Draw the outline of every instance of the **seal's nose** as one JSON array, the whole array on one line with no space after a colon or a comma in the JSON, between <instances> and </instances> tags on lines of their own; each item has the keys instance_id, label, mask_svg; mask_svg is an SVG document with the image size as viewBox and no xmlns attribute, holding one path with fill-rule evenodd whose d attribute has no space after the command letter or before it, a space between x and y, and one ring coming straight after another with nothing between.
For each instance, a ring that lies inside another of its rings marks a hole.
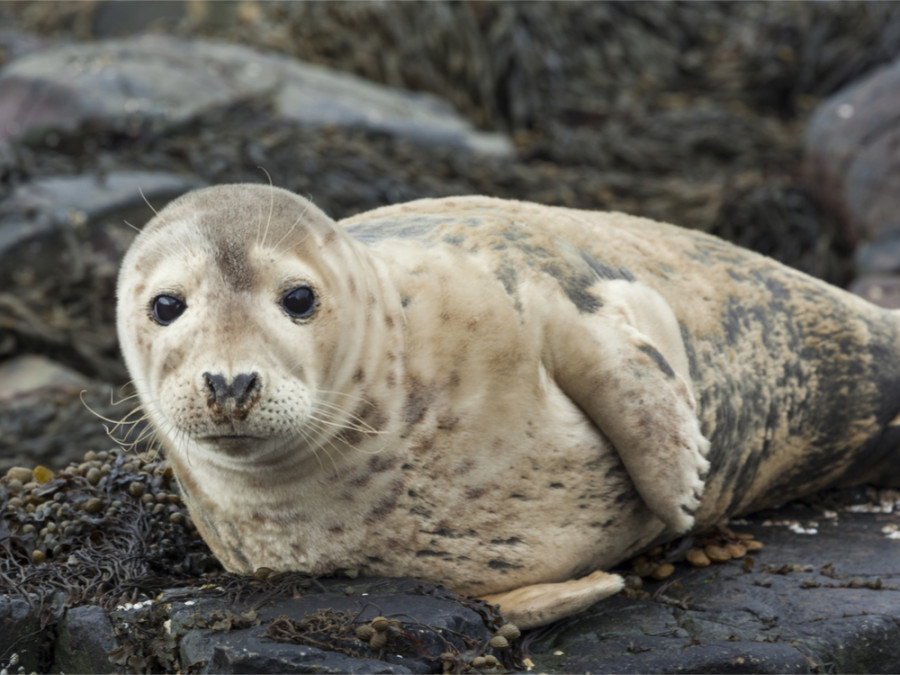
<instances>
[{"instance_id":1,"label":"seal's nose","mask_svg":"<svg viewBox=\"0 0 900 675\"><path fill-rule=\"evenodd\" d=\"M255 372L238 374L229 383L224 375L204 372L203 376L209 395L209 404L223 407L230 399L239 408L247 405L260 389L259 375Z\"/></svg>"}]
</instances>

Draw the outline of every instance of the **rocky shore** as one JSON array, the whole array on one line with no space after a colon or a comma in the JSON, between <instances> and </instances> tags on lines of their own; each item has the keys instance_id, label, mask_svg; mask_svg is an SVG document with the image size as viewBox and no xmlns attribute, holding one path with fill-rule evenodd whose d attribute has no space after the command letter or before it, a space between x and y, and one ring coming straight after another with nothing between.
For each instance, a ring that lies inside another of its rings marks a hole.
<instances>
[{"instance_id":1,"label":"rocky shore","mask_svg":"<svg viewBox=\"0 0 900 675\"><path fill-rule=\"evenodd\" d=\"M462 672L530 668L542 672L890 672L900 669L898 495L864 488L821 495L731 525L766 544L749 555L699 569L677 561L664 581L631 574L630 590L574 619L500 643L502 619L482 604L406 580L280 578L241 580L223 574L186 523L160 457L136 458L147 447L140 424L115 427L132 410L114 330L114 288L118 261L138 229L168 200L195 187L236 181L269 182L309 196L334 218L417 197L478 193L575 207L626 211L712 232L892 307L900 307L900 237L896 102L900 92L900 7L877 3L407 3L109 2L0 4L0 476L17 467L0 485L0 667L7 672L284 672ZM356 635L382 616L383 646ZM130 454L116 452L106 430L133 447Z\"/></svg>"}]
</instances>

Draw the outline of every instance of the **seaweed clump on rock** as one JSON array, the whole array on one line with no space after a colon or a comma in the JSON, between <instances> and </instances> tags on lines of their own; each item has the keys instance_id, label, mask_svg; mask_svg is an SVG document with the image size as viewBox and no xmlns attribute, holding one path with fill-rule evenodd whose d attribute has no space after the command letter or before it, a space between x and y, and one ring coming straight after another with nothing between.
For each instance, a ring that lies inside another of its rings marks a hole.
<instances>
[{"instance_id":1,"label":"seaweed clump on rock","mask_svg":"<svg viewBox=\"0 0 900 675\"><path fill-rule=\"evenodd\" d=\"M42 595L64 591L69 605L95 604L108 609L118 604L150 598L164 588L195 583L204 575L222 570L202 540L183 506L173 473L158 453L127 454L116 449L102 452L88 451L82 463L73 463L56 473L42 466L32 469L13 467L0 481L0 548L0 578L4 585L21 593Z\"/></svg>"}]
</instances>

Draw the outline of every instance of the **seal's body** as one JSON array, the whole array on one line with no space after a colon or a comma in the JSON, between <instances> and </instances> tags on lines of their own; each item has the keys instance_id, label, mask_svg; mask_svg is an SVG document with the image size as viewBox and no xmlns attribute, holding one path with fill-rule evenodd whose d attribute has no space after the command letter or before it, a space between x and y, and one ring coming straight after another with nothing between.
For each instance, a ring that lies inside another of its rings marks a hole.
<instances>
[{"instance_id":1,"label":"seal's body","mask_svg":"<svg viewBox=\"0 0 900 675\"><path fill-rule=\"evenodd\" d=\"M700 233L620 214L586 212L478 197L420 201L371 211L336 224L305 200L284 191L249 184L194 191L172 203L147 226L125 258L119 284L119 331L123 354L200 532L227 569L250 573L259 567L325 573L344 568L368 574L418 577L499 602L507 616L527 627L575 612L622 588L619 577L598 572L661 540L833 484L899 476L900 317L763 257Z\"/></svg>"}]
</instances>

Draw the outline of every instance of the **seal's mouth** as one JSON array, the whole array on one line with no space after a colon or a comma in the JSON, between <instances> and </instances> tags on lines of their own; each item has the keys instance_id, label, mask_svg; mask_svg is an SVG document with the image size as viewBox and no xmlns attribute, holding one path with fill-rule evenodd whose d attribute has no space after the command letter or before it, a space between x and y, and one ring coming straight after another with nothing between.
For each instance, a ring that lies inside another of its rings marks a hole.
<instances>
[{"instance_id":1,"label":"seal's mouth","mask_svg":"<svg viewBox=\"0 0 900 675\"><path fill-rule=\"evenodd\" d=\"M265 442L267 438L259 436L230 434L228 435L210 435L200 437L196 440L220 450L241 450Z\"/></svg>"}]
</instances>

